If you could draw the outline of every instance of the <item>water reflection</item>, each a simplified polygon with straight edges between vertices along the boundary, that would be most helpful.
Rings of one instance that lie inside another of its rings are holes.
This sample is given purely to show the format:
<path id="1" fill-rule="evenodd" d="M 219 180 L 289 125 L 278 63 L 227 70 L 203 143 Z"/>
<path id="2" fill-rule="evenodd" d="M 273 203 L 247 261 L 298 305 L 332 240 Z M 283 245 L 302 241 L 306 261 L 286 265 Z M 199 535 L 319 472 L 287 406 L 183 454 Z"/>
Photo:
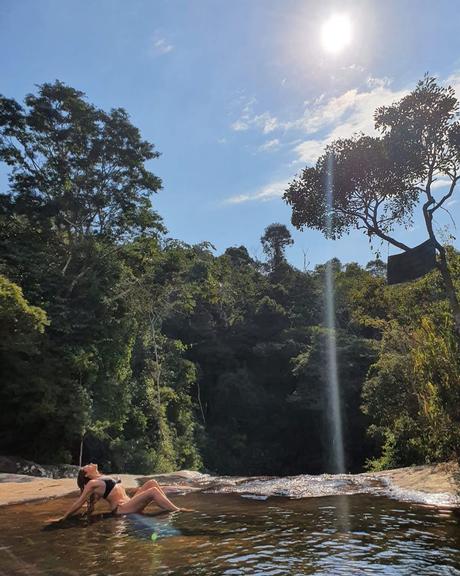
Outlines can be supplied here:
<path id="1" fill-rule="evenodd" d="M 372 574 L 413 575 L 460 574 L 460 528 L 458 519 L 454 515 L 440 516 L 437 511 L 368 495 L 327 497 L 296 500 L 274 497 L 262 502 L 247 500 L 234 495 L 195 495 L 181 496 L 181 505 L 197 509 L 195 513 L 166 515 L 144 519 L 147 524 L 125 517 L 99 516 L 94 521 L 75 520 L 66 527 L 42 530 L 45 520 L 68 504 L 61 501 L 0 508 L 0 523 L 8 530 L 2 530 L 0 537 L 0 574 L 10 576 L 26 574 L 54 576 L 68 574 L 125 576 L 163 574 L 203 575 L 224 574 L 325 574 L 329 575 Z M 150 539 L 148 531 L 153 526 L 164 535 L 154 541 Z"/>

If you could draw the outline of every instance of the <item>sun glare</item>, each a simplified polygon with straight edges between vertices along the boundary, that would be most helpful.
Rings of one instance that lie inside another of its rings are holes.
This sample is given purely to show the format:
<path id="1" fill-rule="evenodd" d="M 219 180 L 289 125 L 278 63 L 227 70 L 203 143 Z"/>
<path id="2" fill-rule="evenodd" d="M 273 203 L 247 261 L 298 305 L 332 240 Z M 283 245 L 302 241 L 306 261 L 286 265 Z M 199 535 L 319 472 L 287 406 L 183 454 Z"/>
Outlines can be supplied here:
<path id="1" fill-rule="evenodd" d="M 352 28 L 351 21 L 348 15 L 344 14 L 333 14 L 323 24 L 321 28 L 321 40 L 323 48 L 330 53 L 339 53 L 346 47 L 349 45 L 352 39 Z"/>

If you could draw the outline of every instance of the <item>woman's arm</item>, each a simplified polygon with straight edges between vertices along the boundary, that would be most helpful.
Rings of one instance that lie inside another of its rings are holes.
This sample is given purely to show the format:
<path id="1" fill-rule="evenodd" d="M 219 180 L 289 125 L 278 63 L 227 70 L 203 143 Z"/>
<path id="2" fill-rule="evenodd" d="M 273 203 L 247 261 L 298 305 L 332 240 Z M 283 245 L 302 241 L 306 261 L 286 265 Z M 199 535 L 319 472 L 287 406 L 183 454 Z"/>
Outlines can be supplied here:
<path id="1" fill-rule="evenodd" d="M 66 519 L 81 508 L 92 493 L 93 493 L 97 486 L 97 480 L 90 480 L 86 485 L 80 497 L 74 503 L 65 514 L 62 519 Z"/>

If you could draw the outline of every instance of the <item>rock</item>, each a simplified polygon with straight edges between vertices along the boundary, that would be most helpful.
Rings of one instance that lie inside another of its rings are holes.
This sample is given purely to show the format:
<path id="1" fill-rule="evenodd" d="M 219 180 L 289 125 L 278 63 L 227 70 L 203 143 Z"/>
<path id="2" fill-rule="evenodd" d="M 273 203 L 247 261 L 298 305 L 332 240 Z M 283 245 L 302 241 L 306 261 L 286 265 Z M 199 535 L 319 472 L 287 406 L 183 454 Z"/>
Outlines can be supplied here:
<path id="1" fill-rule="evenodd" d="M 15 474 L 17 471 L 17 463 L 15 459 L 9 457 L 3 456 L 0 455 L 0 473 Z"/>
<path id="2" fill-rule="evenodd" d="M 44 467 L 19 457 L 0 456 L 0 472 L 43 477 L 47 477 L 48 475 Z"/>
<path id="3" fill-rule="evenodd" d="M 389 497 L 441 507 L 453 507 L 460 506 L 460 469 L 456 462 L 405 468 L 372 473 L 331 475 L 327 474 L 314 476 L 304 475 L 285 477 L 237 477 L 225 476 L 217 477 L 193 471 L 184 470 L 171 473 L 145 476 L 124 474 L 120 476 L 126 489 L 133 489 L 154 477 L 163 485 L 175 485 L 188 491 L 197 490 L 207 493 L 231 493 L 253 498 L 267 498 L 271 496 L 281 496 L 293 498 L 300 498 L 363 493 Z M 70 465 L 43 466 L 18 458 L 0 457 L 0 505 L 64 496 L 78 491 L 74 478 L 78 472 L 79 467 Z"/>
<path id="4" fill-rule="evenodd" d="M 78 473 L 79 467 L 65 464 L 55 465 L 40 465 L 22 458 L 10 456 L 0 456 L 0 473 L 15 474 L 24 475 L 47 478 L 75 478 Z"/>
<path id="5" fill-rule="evenodd" d="M 65 464 L 61 464 L 59 465 L 46 465 L 42 466 L 45 470 L 48 476 L 55 479 L 60 478 L 76 478 L 78 474 L 79 470 L 78 466 L 69 465 Z"/>

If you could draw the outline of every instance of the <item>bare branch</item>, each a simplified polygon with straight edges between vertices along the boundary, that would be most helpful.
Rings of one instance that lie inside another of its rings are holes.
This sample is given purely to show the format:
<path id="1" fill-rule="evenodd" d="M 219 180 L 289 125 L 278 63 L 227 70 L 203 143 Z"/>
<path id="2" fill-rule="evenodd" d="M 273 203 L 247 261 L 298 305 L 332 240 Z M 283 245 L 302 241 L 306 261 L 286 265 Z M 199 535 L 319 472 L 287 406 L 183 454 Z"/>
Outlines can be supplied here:
<path id="1" fill-rule="evenodd" d="M 455 230 L 456 230 L 456 225 L 455 221 L 452 216 L 450 212 L 447 208 L 441 206 L 441 209 L 445 211 L 449 216 L 451 220 Z"/>
<path id="2" fill-rule="evenodd" d="M 449 192 L 437 203 L 435 205 L 430 211 L 431 213 L 435 212 L 438 208 L 442 206 L 443 203 L 451 197 L 453 193 L 458 180 L 460 179 L 460 176 L 455 176 L 452 180 L 451 184 L 449 188 Z"/>
<path id="3" fill-rule="evenodd" d="M 71 261 L 72 257 L 72 253 L 70 253 L 66 262 L 61 272 L 62 272 L 63 277 L 65 275 L 68 267 Z"/>

